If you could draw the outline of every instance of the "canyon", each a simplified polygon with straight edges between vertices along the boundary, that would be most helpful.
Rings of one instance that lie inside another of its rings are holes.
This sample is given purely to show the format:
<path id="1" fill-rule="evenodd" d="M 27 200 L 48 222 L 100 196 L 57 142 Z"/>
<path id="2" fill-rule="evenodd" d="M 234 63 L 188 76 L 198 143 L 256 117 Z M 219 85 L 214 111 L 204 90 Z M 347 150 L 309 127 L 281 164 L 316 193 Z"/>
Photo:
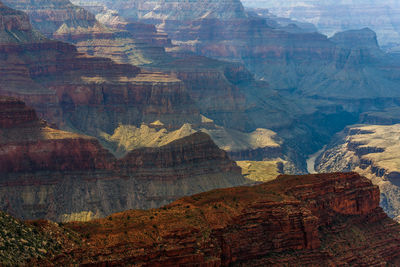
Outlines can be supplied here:
<path id="1" fill-rule="evenodd" d="M 316 168 L 318 172 L 329 172 L 337 170 L 348 171 L 356 171 L 364 175 L 373 181 L 373 183 L 379 186 L 381 191 L 381 205 L 391 217 L 398 218 L 400 210 L 398 193 L 400 184 L 398 182 L 399 166 L 397 149 L 399 134 L 399 124 L 392 125 L 361 125 L 350 126 L 336 136 L 332 142 L 323 152 L 316 162 Z"/>
<path id="2" fill-rule="evenodd" d="M 2 93 L 19 97 L 35 108 L 41 117 L 63 129 L 97 137 L 105 147 L 113 150 L 114 144 L 103 137 L 113 134 L 120 124 L 130 127 L 139 127 L 143 123 L 147 125 L 160 121 L 169 131 L 180 129 L 185 124 L 190 124 L 196 130 L 207 128 L 209 133 L 216 127 L 222 132 L 234 132 L 236 143 L 243 142 L 239 139 L 259 129 L 284 128 L 295 120 L 292 110 L 303 110 L 268 87 L 267 83 L 258 81 L 240 64 L 224 62 L 200 56 L 181 53 L 167 53 L 163 51 L 161 55 L 151 52 L 151 63 L 140 62 L 141 68 L 126 64 L 115 64 L 105 58 L 91 57 L 80 53 L 85 52 L 76 40 L 85 40 L 97 48 L 100 41 L 109 53 L 101 49 L 90 54 L 107 57 L 120 63 L 132 63 L 132 61 L 122 61 L 112 56 L 119 53 L 103 37 L 91 34 L 83 36 L 71 32 L 70 37 L 66 38 L 56 34 L 50 34 L 43 25 L 43 16 L 54 22 L 54 29 L 62 27 L 60 17 L 44 10 L 56 10 L 68 17 L 71 25 L 78 25 L 82 31 L 91 31 L 90 25 L 102 25 L 88 12 L 73 5 L 68 1 L 58 1 L 56 7 L 37 1 L 9 3 L 27 12 L 35 26 L 45 35 L 75 44 L 76 47 L 59 42 L 52 41 L 58 48 L 44 49 L 40 47 L 38 53 L 57 53 L 53 59 L 48 57 L 48 62 L 32 62 L 32 55 L 18 59 L 42 69 L 47 64 L 51 65 L 53 60 L 67 67 L 66 61 L 71 62 L 71 67 L 65 70 L 68 74 L 58 71 L 46 75 L 54 75 L 50 81 L 42 77 L 29 77 L 43 90 L 47 90 L 52 104 L 37 103 L 30 97 L 14 93 Z M 241 145 L 242 150 L 235 149 L 235 159 L 253 160 L 268 159 L 275 159 L 277 154 L 286 148 L 271 149 L 267 146 L 254 147 Z M 151 34 L 157 31 L 150 26 L 143 28 L 145 24 L 126 22 L 121 24 L 113 25 L 113 31 L 129 31 L 133 29 L 136 34 L 144 29 Z M 291 172 L 299 173 L 304 168 L 294 156 L 285 157 L 282 153 L 278 157 L 284 157 Z M 117 34 L 106 37 L 119 45 L 121 41 Z M 202 122 L 202 115 L 212 119 L 216 125 Z M 77 57 L 64 58 L 64 54 L 73 50 Z M 141 41 L 153 44 L 148 37 L 138 36 Z M 21 90 L 21 87 L 33 88 L 32 82 L 29 86 L 24 84 L 14 90 Z M 7 91 L 11 90 L 9 81 L 5 75 Z M 13 77 L 14 80 L 26 80 L 27 77 Z M 9 60 L 5 64 L 9 65 L 14 58 L 8 56 Z M 43 94 L 37 97 L 38 101 L 43 101 Z M 51 42 L 42 36 L 43 42 Z M 86 61 L 80 69 L 81 61 Z M 211 136 L 218 142 L 215 134 Z M 79 16 L 82 12 L 86 12 L 84 16 Z M 109 30 L 104 28 L 104 34 Z M 138 55 L 134 50 L 133 54 Z"/>
<path id="3" fill-rule="evenodd" d="M 380 46 L 381 41 L 396 30 L 394 25 L 385 33 L 362 20 L 356 29 L 346 27 L 327 36 L 317 31 L 325 26 L 292 15 L 299 11 L 297 7 L 283 12 L 282 7 L 291 3 L 275 3 L 283 13 L 266 10 L 255 4 L 255 8 L 244 7 L 239 0 L 150 1 L 68 0 L 4 0 L 0 9 L 0 265 L 57 266 L 61 265 L 210 266 L 286 266 L 291 265 L 336 266 L 340 265 L 395 266 L 400 264 L 400 222 L 398 141 L 400 134 L 400 86 L 400 59 L 393 46 Z M 377 8 L 377 20 L 389 16 L 387 10 Z M 308 172 L 321 174 L 294 176 Z M 309 3 L 310 10 L 319 5 Z"/>
<path id="4" fill-rule="evenodd" d="M 379 189 L 367 179 L 355 173 L 334 173 L 303 176 L 280 176 L 274 181 L 260 185 L 216 190 L 183 198 L 159 209 L 127 211 L 84 223 L 75 222 L 63 224 L 57 224 L 43 221 L 29 222 L 27 226 L 36 230 L 62 245 L 51 250 L 42 257 L 30 259 L 32 265 L 66 265 L 70 264 L 103 265 L 171 266 L 178 264 L 197 264 L 217 266 L 262 266 L 269 265 L 282 266 L 295 264 L 325 266 L 350 265 L 360 265 L 377 266 L 398 264 L 400 253 L 399 239 L 400 226 L 386 215 L 379 206 Z"/>
<path id="5" fill-rule="evenodd" d="M 397 106 L 399 102 L 398 55 L 385 53 L 378 45 L 378 38 L 374 32 L 364 26 L 360 29 L 342 32 L 329 37 L 314 31 L 309 24 L 287 21 L 275 16 L 266 16 L 261 12 L 249 11 L 243 8 L 238 1 L 216 1 L 211 4 L 206 1 L 194 1 L 179 5 L 165 1 L 155 1 L 147 5 L 141 0 L 123 1 L 96 1 L 97 3 L 82 0 L 75 3 L 85 6 L 101 17 L 103 11 L 93 6 L 106 6 L 117 17 L 129 22 L 154 24 L 158 31 L 167 33 L 172 43 L 173 47 L 166 47 L 167 54 L 181 56 L 180 63 L 191 60 L 180 55 L 194 53 L 205 57 L 240 65 L 258 82 L 248 78 L 241 82 L 234 83 L 237 94 L 225 91 L 220 91 L 223 96 L 229 95 L 235 102 L 220 101 L 226 109 L 216 108 L 209 96 L 217 94 L 215 88 L 210 87 L 210 93 L 202 94 L 207 98 L 198 102 L 198 89 L 204 90 L 205 86 L 197 87 L 197 84 L 209 84 L 210 78 L 200 80 L 191 78 L 194 73 L 187 74 L 190 64 L 182 64 L 185 73 L 176 72 L 200 107 L 202 114 L 215 121 L 217 125 L 250 133 L 258 128 L 273 130 L 283 141 L 283 149 L 295 166 L 290 172 L 306 172 L 306 158 L 328 143 L 334 134 L 346 126 L 359 122 L 360 115 L 371 110 L 383 112 Z M 152 64 L 155 69 L 165 71 L 175 68 L 174 64 Z M 206 6 L 218 5 L 211 10 L 219 10 L 218 14 L 204 12 Z M 202 60 L 206 66 L 212 65 L 212 60 Z M 222 10 L 229 3 L 231 8 Z M 254 158 L 241 158 L 245 160 L 254 160 Z M 200 70 L 195 67 L 196 76 Z M 189 12 L 193 17 L 186 16 Z M 234 78 L 240 74 L 234 73 Z"/>
<path id="6" fill-rule="evenodd" d="M 177 127 L 187 122 L 191 123 L 200 122 L 201 118 L 198 110 L 181 81 L 172 76 L 157 72 L 145 71 L 135 66 L 127 64 L 117 64 L 109 59 L 89 56 L 78 52 L 73 45 L 47 39 L 34 30 L 29 23 L 28 16 L 21 12 L 2 6 L 1 10 L 1 17 L 7 24 L 7 30 L 2 29 L 7 36 L 24 35 L 10 42 L 5 39 L 0 44 L 0 59 L 2 67 L 2 73 L 0 83 L 0 94 L 20 98 L 35 109 L 41 117 L 60 128 L 72 130 L 95 136 L 102 132 L 112 132 L 119 123 L 138 125 L 142 122 L 150 123 L 160 118 L 169 127 Z"/>
<path id="7" fill-rule="evenodd" d="M 243 4 L 248 7 L 269 9 L 268 11 L 278 16 L 311 23 L 317 26 L 319 31 L 329 36 L 341 31 L 358 29 L 365 27 L 369 27 L 377 32 L 380 44 L 386 47 L 398 46 L 400 41 L 398 16 L 400 8 L 399 2 L 391 0 L 383 2 L 359 0 L 347 1 L 306 1 L 290 0 L 285 2 L 274 0 L 242 0 Z"/>
<path id="8" fill-rule="evenodd" d="M 228 157 L 227 153 L 217 147 L 207 134 L 196 132 L 168 143 L 159 147 L 134 149 L 122 158 L 117 159 L 94 138 L 51 128 L 46 122 L 38 119 L 33 109 L 26 107 L 22 101 L 8 97 L 0 97 L 0 172 L 2 176 L 0 183 L 0 209 L 22 219 L 49 219 L 57 221 L 84 220 L 102 217 L 112 213 L 134 208 L 139 209 L 159 207 L 185 195 L 190 195 L 216 188 L 238 186 L 247 182 L 241 174 L 240 168 Z"/>

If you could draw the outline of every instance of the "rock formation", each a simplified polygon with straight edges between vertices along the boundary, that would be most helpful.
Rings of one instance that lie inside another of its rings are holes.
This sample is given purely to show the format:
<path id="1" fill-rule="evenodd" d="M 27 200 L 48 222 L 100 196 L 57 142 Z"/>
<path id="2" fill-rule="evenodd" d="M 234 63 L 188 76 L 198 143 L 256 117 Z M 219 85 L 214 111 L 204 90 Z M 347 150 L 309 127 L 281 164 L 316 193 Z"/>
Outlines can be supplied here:
<path id="1" fill-rule="evenodd" d="M 200 113 L 214 120 L 216 124 L 228 129 L 240 130 L 246 136 L 259 128 L 279 130 L 297 126 L 293 124 L 298 118 L 294 115 L 305 109 L 296 102 L 286 99 L 270 88 L 266 82 L 256 81 L 251 73 L 241 64 L 223 62 L 200 56 L 180 52 L 170 47 L 169 53 L 160 55 L 155 51 L 148 51 L 150 55 L 161 60 L 142 62 L 149 71 L 139 70 L 141 74 L 137 75 L 135 70 L 129 71 L 126 65 L 116 74 L 113 67 L 106 67 L 107 71 L 99 69 L 93 70 L 93 73 L 82 75 L 82 70 L 74 67 L 79 66 L 72 57 L 67 58 L 76 64 L 70 69 L 75 84 L 71 88 L 70 81 L 65 78 L 65 74 L 57 70 L 57 76 L 48 79 L 36 79 L 29 84 L 29 88 L 39 87 L 41 94 L 37 99 L 44 102 L 44 92 L 47 91 L 46 99 L 51 99 L 51 105 L 36 103 L 29 98 L 19 94 L 10 94 L 22 98 L 35 108 L 46 120 L 57 123 L 60 128 L 76 131 L 99 137 L 104 134 L 112 134 L 119 124 L 139 126 L 144 122 L 148 124 L 158 120 L 162 121 L 167 128 L 179 128 L 185 123 L 196 125 L 201 124 Z M 106 30 L 104 36 L 90 33 L 90 26 L 86 27 L 89 34 L 67 30 L 65 35 L 60 34 L 52 36 L 78 44 L 78 50 L 94 55 L 105 56 L 121 62 L 133 62 L 116 59 L 116 57 L 126 58 L 121 51 L 127 48 L 134 58 L 150 59 L 125 45 L 121 38 L 128 38 L 127 31 L 143 42 L 155 44 L 163 39 L 156 36 L 155 28 L 139 22 L 126 22 L 122 20 L 115 24 L 109 23 L 114 29 L 111 38 Z M 28 12 L 37 27 L 42 27 L 40 16 L 44 9 L 55 9 L 59 12 L 67 12 L 65 16 L 73 18 L 78 15 L 72 15 L 79 10 L 66 1 L 57 2 L 57 7 L 39 5 L 41 1 L 19 2 L 18 7 Z M 234 159 L 253 160 L 275 158 L 280 151 L 258 149 L 245 152 L 235 151 Z M 123 85 L 128 88 L 117 90 L 115 84 L 125 80 L 124 74 L 130 77 Z M 128 95 L 134 91 L 142 91 L 145 95 L 150 90 L 154 93 L 151 97 L 147 95 L 134 96 Z M 301 163 L 297 163 L 290 168 L 296 173 L 304 169 Z M 63 49 L 55 49 L 62 53 L 51 60 L 65 61 Z M 87 15 L 88 20 L 86 24 L 79 20 L 80 29 L 90 24 L 91 16 Z M 97 58 L 96 64 L 111 64 Z M 113 81 L 112 89 L 108 89 L 110 79 L 109 74 Z M 34 84 L 43 80 L 52 84 Z M 102 77 L 90 78 L 85 77 L 97 76 L 100 71 Z M 158 90 L 150 89 L 152 85 L 157 85 Z M 85 57 L 77 53 L 77 57 L 81 60 Z M 164 98 L 155 104 L 157 97 Z M 80 86 L 85 86 L 84 95 Z M 20 82 L 23 78 L 12 78 Z M 161 71 L 169 75 L 155 73 Z M 75 89 L 78 85 L 79 95 Z M 104 143 L 108 148 L 111 144 Z M 23 58 L 22 61 L 32 60 Z M 86 104 L 83 99 L 91 104 Z M 292 162 L 297 160 L 287 159 Z"/>
<path id="2" fill-rule="evenodd" d="M 400 256 L 400 226 L 386 215 L 379 206 L 379 189 L 368 180 L 355 173 L 337 173 L 333 174 L 300 176 L 280 176 L 275 181 L 252 187 L 243 187 L 213 191 L 184 198 L 160 209 L 145 211 L 136 210 L 128 211 L 86 223 L 67 223 L 64 228 L 82 235 L 82 240 L 79 246 L 70 246 L 70 238 L 64 236 L 65 242 L 64 253 L 49 253 L 49 259 L 56 265 L 74 264 L 130 265 L 144 266 L 201 265 L 213 266 L 320 265 L 328 266 L 349 265 L 378 265 L 397 264 Z M 62 234 L 53 234 L 59 238 L 63 238 Z"/>
<path id="3" fill-rule="evenodd" d="M 0 105 L 0 174 L 0 208 L 17 217 L 27 219 L 45 218 L 59 221 L 82 220 L 104 216 L 116 212 L 134 208 L 150 208 L 164 205 L 180 197 L 216 188 L 240 185 L 247 181 L 240 175 L 240 168 L 221 150 L 214 144 L 209 136 L 203 133 L 195 133 L 157 148 L 144 148 L 130 151 L 123 159 L 117 159 L 93 138 L 50 128 L 45 122 L 38 120 L 33 110 L 25 106 L 22 102 L 12 98 L 1 98 Z"/>
<path id="4" fill-rule="evenodd" d="M 328 0 L 323 2 L 314 0 L 305 1 L 293 0 L 289 0 L 284 2 L 277 0 L 242 0 L 244 6 L 266 8 L 273 14 L 315 24 L 320 32 L 331 36 L 338 32 L 342 31 L 369 27 L 378 33 L 379 41 L 381 45 L 390 47 L 391 45 L 400 43 L 400 37 L 399 33 L 400 25 L 398 18 L 400 5 L 396 0 L 388 0 L 384 2 L 379 2 L 371 0 L 336 1 Z"/>
<path id="5" fill-rule="evenodd" d="M 215 1 L 215 6 L 209 6 L 211 13 L 218 12 L 219 16 L 201 16 L 201 7 L 204 1 L 192 1 L 184 5 L 177 6 L 167 1 L 158 1 L 148 5 L 140 0 L 125 1 L 101 1 L 111 8 L 115 9 L 126 19 L 153 23 L 168 34 L 174 44 L 183 50 L 189 50 L 205 56 L 225 60 L 242 62 L 257 78 L 264 79 L 275 89 L 284 89 L 298 92 L 302 95 L 329 99 L 343 105 L 338 99 L 371 98 L 394 96 L 399 97 L 397 78 L 387 74 L 388 69 L 398 77 L 398 63 L 385 57 L 377 45 L 376 35 L 363 26 L 361 30 L 353 30 L 340 34 L 328 39 L 325 35 L 314 32 L 303 32 L 274 25 L 268 20 L 256 14 L 250 15 L 242 8 L 236 8 L 239 12 L 234 15 L 226 15 L 222 8 L 226 5 L 236 6 L 236 1 Z M 190 20 L 187 15 L 182 17 L 174 14 L 185 14 L 192 13 Z"/>
<path id="6" fill-rule="evenodd" d="M 215 0 L 204 0 L 189 2 L 183 0 L 173 1 L 158 0 L 149 2 L 139 1 L 115 1 L 101 0 L 97 2 L 102 2 L 113 9 L 118 10 L 123 17 L 134 19 L 167 20 L 165 21 L 188 21 L 199 18 L 222 19 L 245 18 L 246 16 L 242 5 L 239 0 L 229 0 L 225 1 Z"/>
<path id="7" fill-rule="evenodd" d="M 160 60 L 164 55 L 164 50 L 161 44 L 169 44 L 167 36 L 157 33 L 155 30 L 140 24 L 131 25 L 127 23 L 121 24 L 115 29 L 108 27 L 96 19 L 95 15 L 89 12 L 83 8 L 72 4 L 69 0 L 60 0 L 51 2 L 42 0 L 28 1 L 12 1 L 6 0 L 5 3 L 11 7 L 26 12 L 29 16 L 32 22 L 33 26 L 47 37 L 56 39 L 67 42 L 73 43 L 77 48 L 79 52 L 101 57 L 108 57 L 119 63 L 129 63 L 134 65 L 147 64 Z M 103 22 L 109 22 L 107 26 L 115 26 L 110 21 L 103 18 Z M 142 27 L 145 29 L 146 33 L 141 35 L 138 31 Z M 135 32 L 139 34 L 130 34 Z M 108 13 L 108 17 L 112 15 Z"/>
<path id="8" fill-rule="evenodd" d="M 388 214 L 392 217 L 398 217 L 400 214 L 400 200 L 398 196 L 400 183 L 398 181 L 400 170 L 400 165 L 398 152 L 398 140 L 400 133 L 400 125 L 397 124 L 388 126 L 378 125 L 350 126 L 344 131 L 338 135 L 322 155 L 317 159 L 316 166 L 316 170 L 320 172 L 341 171 L 349 171 L 356 170 L 372 180 L 374 184 L 379 185 L 381 192 L 381 205 Z"/>
<path id="9" fill-rule="evenodd" d="M 272 159 L 281 156 L 281 141 L 276 137 L 276 133 L 266 129 L 258 129 L 251 133 L 245 133 L 215 125 L 212 120 L 203 117 L 202 123 L 198 125 L 184 124 L 180 129 L 172 131 L 168 131 L 160 120 L 147 125 L 142 123 L 141 127 L 137 127 L 130 125 L 120 125 L 112 135 L 103 134 L 102 137 L 109 143 L 111 143 L 117 156 L 122 156 L 133 149 L 144 147 L 158 147 L 194 133 L 197 131 L 201 131 L 209 135 L 220 148 L 228 152 L 233 159 L 248 158 L 252 158 L 260 160 L 267 159 Z"/>
<path id="10" fill-rule="evenodd" d="M 48 40 L 32 29 L 26 15 L 3 6 L 0 15 L 3 21 L 7 23 L 9 30 L 0 31 L 8 36 L 18 36 L 17 40 L 6 37 L 4 42 L 0 42 L 0 59 L 2 75 L 0 77 L 0 94 L 19 97 L 36 109 L 39 115 L 52 123 L 56 123 L 60 128 L 71 129 L 96 136 L 100 132 L 112 132 L 121 123 L 139 125 L 143 122 L 150 123 L 161 118 L 168 127 L 180 127 L 184 122 L 194 123 L 201 120 L 199 112 L 181 81 L 171 76 L 156 72 L 143 71 L 139 68 L 131 65 L 116 64 L 109 59 L 86 56 L 78 52 L 74 46 L 64 43 Z"/>

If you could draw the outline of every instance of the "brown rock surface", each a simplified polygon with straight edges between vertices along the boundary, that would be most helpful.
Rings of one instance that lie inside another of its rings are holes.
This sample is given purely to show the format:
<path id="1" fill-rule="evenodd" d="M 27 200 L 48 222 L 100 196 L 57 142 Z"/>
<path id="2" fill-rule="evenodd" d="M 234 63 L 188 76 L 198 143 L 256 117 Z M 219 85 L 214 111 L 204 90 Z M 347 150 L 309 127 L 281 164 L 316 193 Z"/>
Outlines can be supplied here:
<path id="1" fill-rule="evenodd" d="M 110 153 L 101 147 L 96 139 L 86 136 L 67 132 L 50 128 L 45 122 L 38 119 L 34 110 L 25 106 L 25 102 L 9 97 L 0 97 L 0 146 L 1 150 L 0 159 L 0 173 L 11 173 L 45 171 L 71 171 L 112 168 L 110 165 L 114 159 Z"/>
<path id="2" fill-rule="evenodd" d="M 122 159 L 117 159 L 94 138 L 50 128 L 45 122 L 38 120 L 33 110 L 25 106 L 23 102 L 9 97 L 0 98 L 0 124 L 4 126 L 0 130 L 0 208 L 17 217 L 27 219 L 43 218 L 61 221 L 76 220 L 87 220 L 91 218 L 105 216 L 111 213 L 133 208 L 151 208 L 167 204 L 180 197 L 216 188 L 236 186 L 246 183 L 242 175 L 238 166 L 228 158 L 227 153 L 221 150 L 214 144 L 209 136 L 203 133 L 196 133 L 157 148 L 146 148 L 132 151 Z"/>
<path id="3" fill-rule="evenodd" d="M 0 39 L 0 69 L 2 74 L 0 78 L 0 94 L 20 98 L 35 109 L 39 116 L 52 123 L 56 123 L 60 128 L 72 129 L 96 136 L 100 131 L 107 132 L 112 132 L 119 123 L 138 125 L 142 122 L 149 123 L 161 118 L 168 127 L 179 127 L 185 122 L 193 122 L 201 120 L 199 113 L 182 82 L 175 77 L 156 72 L 146 72 L 137 67 L 126 64 L 117 64 L 109 59 L 86 56 L 78 52 L 76 48 L 69 44 L 48 40 L 32 29 L 27 16 L 23 13 L 3 6 L 0 10 L 0 18 L 9 24 L 10 31 L 0 28 L 0 35 L 6 37 Z M 58 0 L 57 5 L 63 2 Z M 29 2 L 20 2 L 25 5 Z M 9 36 L 19 37 L 13 39 Z"/>
<path id="4" fill-rule="evenodd" d="M 169 40 L 165 34 L 161 34 L 157 32 L 154 26 L 147 27 L 146 25 L 138 23 L 129 23 L 122 21 L 116 25 L 115 19 L 113 19 L 112 13 L 107 13 L 103 18 L 101 23 L 96 19 L 95 14 L 89 12 L 83 8 L 73 4 L 68 0 L 47 1 L 45 0 L 23 1 L 10 1 L 6 0 L 5 3 L 11 7 L 28 13 L 34 27 L 47 37 L 56 39 L 62 41 L 73 43 L 80 52 L 95 56 L 111 58 L 118 63 L 127 63 L 135 65 L 148 64 L 164 56 L 164 50 L 162 46 L 170 44 Z"/>
<path id="5" fill-rule="evenodd" d="M 392 217 L 396 217 L 400 216 L 400 201 L 399 194 L 400 190 L 399 175 L 400 171 L 399 150 L 399 145 L 398 141 L 400 133 L 400 124 L 393 125 L 360 125 L 350 126 L 338 135 L 330 145 L 317 160 L 316 165 L 316 170 L 320 172 L 339 171 L 350 171 L 354 170 L 361 173 L 371 180 L 375 184 L 379 186 L 381 191 L 381 204 L 385 211 Z"/>
<path id="6" fill-rule="evenodd" d="M 350 265 L 379 266 L 397 262 L 400 252 L 400 226 L 385 215 L 379 205 L 379 190 L 369 180 L 354 173 L 335 173 L 331 174 L 300 176 L 281 176 L 271 182 L 256 186 L 217 190 L 184 198 L 160 209 L 145 211 L 134 210 L 116 214 L 106 218 L 84 223 L 69 223 L 64 227 L 82 235 L 83 239 L 79 247 L 66 246 L 65 252 L 50 258 L 54 265 L 71 263 L 107 265 L 166 266 L 186 265 L 217 266 L 281 266 L 294 265 L 327 266 Z"/>

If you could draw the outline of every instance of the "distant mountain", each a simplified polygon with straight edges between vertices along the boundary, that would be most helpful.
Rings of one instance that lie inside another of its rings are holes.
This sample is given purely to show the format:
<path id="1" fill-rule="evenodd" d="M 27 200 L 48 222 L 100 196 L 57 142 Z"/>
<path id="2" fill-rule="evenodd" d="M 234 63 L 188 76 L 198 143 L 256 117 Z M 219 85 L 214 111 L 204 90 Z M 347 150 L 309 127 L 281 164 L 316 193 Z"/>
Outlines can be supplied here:
<path id="1" fill-rule="evenodd" d="M 379 42 L 382 46 L 389 47 L 394 43 L 400 43 L 400 2 L 395 0 L 378 1 L 372 0 L 341 0 L 337 1 L 299 0 L 290 0 L 286 1 L 274 0 L 242 0 L 243 4 L 248 7 L 252 7 L 267 8 L 270 12 L 279 16 L 315 24 L 320 32 L 331 36 L 336 32 L 367 27 L 369 27 L 377 33 Z"/>

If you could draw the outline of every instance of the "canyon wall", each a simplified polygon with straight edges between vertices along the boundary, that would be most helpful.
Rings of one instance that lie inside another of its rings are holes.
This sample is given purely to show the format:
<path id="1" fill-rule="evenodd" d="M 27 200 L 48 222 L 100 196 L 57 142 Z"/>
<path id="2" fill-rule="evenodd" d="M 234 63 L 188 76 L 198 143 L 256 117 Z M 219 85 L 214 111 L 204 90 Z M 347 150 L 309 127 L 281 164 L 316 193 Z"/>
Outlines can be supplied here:
<path id="1" fill-rule="evenodd" d="M 68 253 L 53 253 L 50 259 L 56 264 L 66 264 L 70 263 L 116 265 L 134 264 L 138 266 L 172 266 L 177 264 L 214 266 L 317 265 L 335 266 L 340 265 L 375 265 L 396 264 L 400 255 L 399 236 L 399 225 L 385 215 L 379 205 L 379 190 L 369 180 L 354 173 L 335 173 L 320 175 L 298 176 L 280 176 L 274 181 L 252 187 L 242 187 L 212 191 L 184 198 L 160 209 L 145 211 L 135 210 L 114 214 L 106 218 L 84 223 L 68 223 L 64 227 L 80 234 L 83 238 L 80 247 L 67 246 Z M 65 244 L 69 244 L 71 239 L 64 236 Z"/>
<path id="2" fill-rule="evenodd" d="M 378 33 L 379 40 L 380 44 L 389 47 L 392 45 L 400 42 L 399 28 L 400 24 L 398 18 L 400 7 L 397 1 L 390 0 L 383 2 L 359 0 L 353 1 L 316 1 L 312 0 L 307 2 L 295 0 L 290 0 L 285 2 L 274 0 L 257 0 L 255 1 L 247 0 L 242 1 L 245 6 L 263 8 L 267 9 L 272 13 L 281 17 L 290 18 L 305 22 L 313 23 L 317 27 L 319 31 L 330 36 L 334 35 L 337 32 L 362 28 L 369 27 Z"/>
<path id="3" fill-rule="evenodd" d="M 11 37 L 0 43 L 0 60 L 2 67 L 2 74 L 0 80 L 0 93 L 20 98 L 36 109 L 39 115 L 51 123 L 55 123 L 59 127 L 97 136 L 102 132 L 110 133 L 121 123 L 139 125 L 143 122 L 150 123 L 160 118 L 167 127 L 178 127 L 187 122 L 194 123 L 201 120 L 199 112 L 189 94 L 181 81 L 174 77 L 157 72 L 144 71 L 137 67 L 126 64 L 117 64 L 109 59 L 87 56 L 79 53 L 73 45 L 47 39 L 41 35 L 30 26 L 28 18 L 25 14 L 3 6 L 0 15 L 3 21 L 7 22 L 9 29 L 0 32 L 12 36 L 24 35 L 25 39 L 19 38 L 9 41 Z"/>
<path id="4" fill-rule="evenodd" d="M 213 142 L 209 136 L 203 133 L 194 133 L 190 135 L 156 148 L 145 148 L 133 150 L 119 160 L 102 147 L 95 138 L 54 129 L 45 122 L 38 119 L 32 109 L 26 107 L 23 102 L 6 96 L 0 100 L 0 124 L 4 127 L 0 128 L 0 171 L 2 175 L 0 186 L 1 209 L 19 218 L 30 219 L 46 218 L 59 221 L 78 220 L 87 220 L 91 218 L 105 216 L 114 212 L 135 208 L 151 208 L 164 205 L 180 197 L 216 188 L 234 186 L 243 184 L 247 181 L 241 176 L 240 169 L 234 162 L 229 159 L 227 153 L 219 149 Z"/>
<path id="5" fill-rule="evenodd" d="M 350 171 L 354 170 L 360 172 L 381 188 L 381 205 L 388 214 L 392 217 L 398 217 L 400 208 L 398 195 L 400 183 L 398 182 L 399 166 L 397 148 L 397 143 L 399 135 L 399 124 L 393 125 L 370 125 L 350 126 L 336 136 L 332 142 L 326 149 L 316 162 L 316 170 L 320 172 L 343 171 Z"/>

